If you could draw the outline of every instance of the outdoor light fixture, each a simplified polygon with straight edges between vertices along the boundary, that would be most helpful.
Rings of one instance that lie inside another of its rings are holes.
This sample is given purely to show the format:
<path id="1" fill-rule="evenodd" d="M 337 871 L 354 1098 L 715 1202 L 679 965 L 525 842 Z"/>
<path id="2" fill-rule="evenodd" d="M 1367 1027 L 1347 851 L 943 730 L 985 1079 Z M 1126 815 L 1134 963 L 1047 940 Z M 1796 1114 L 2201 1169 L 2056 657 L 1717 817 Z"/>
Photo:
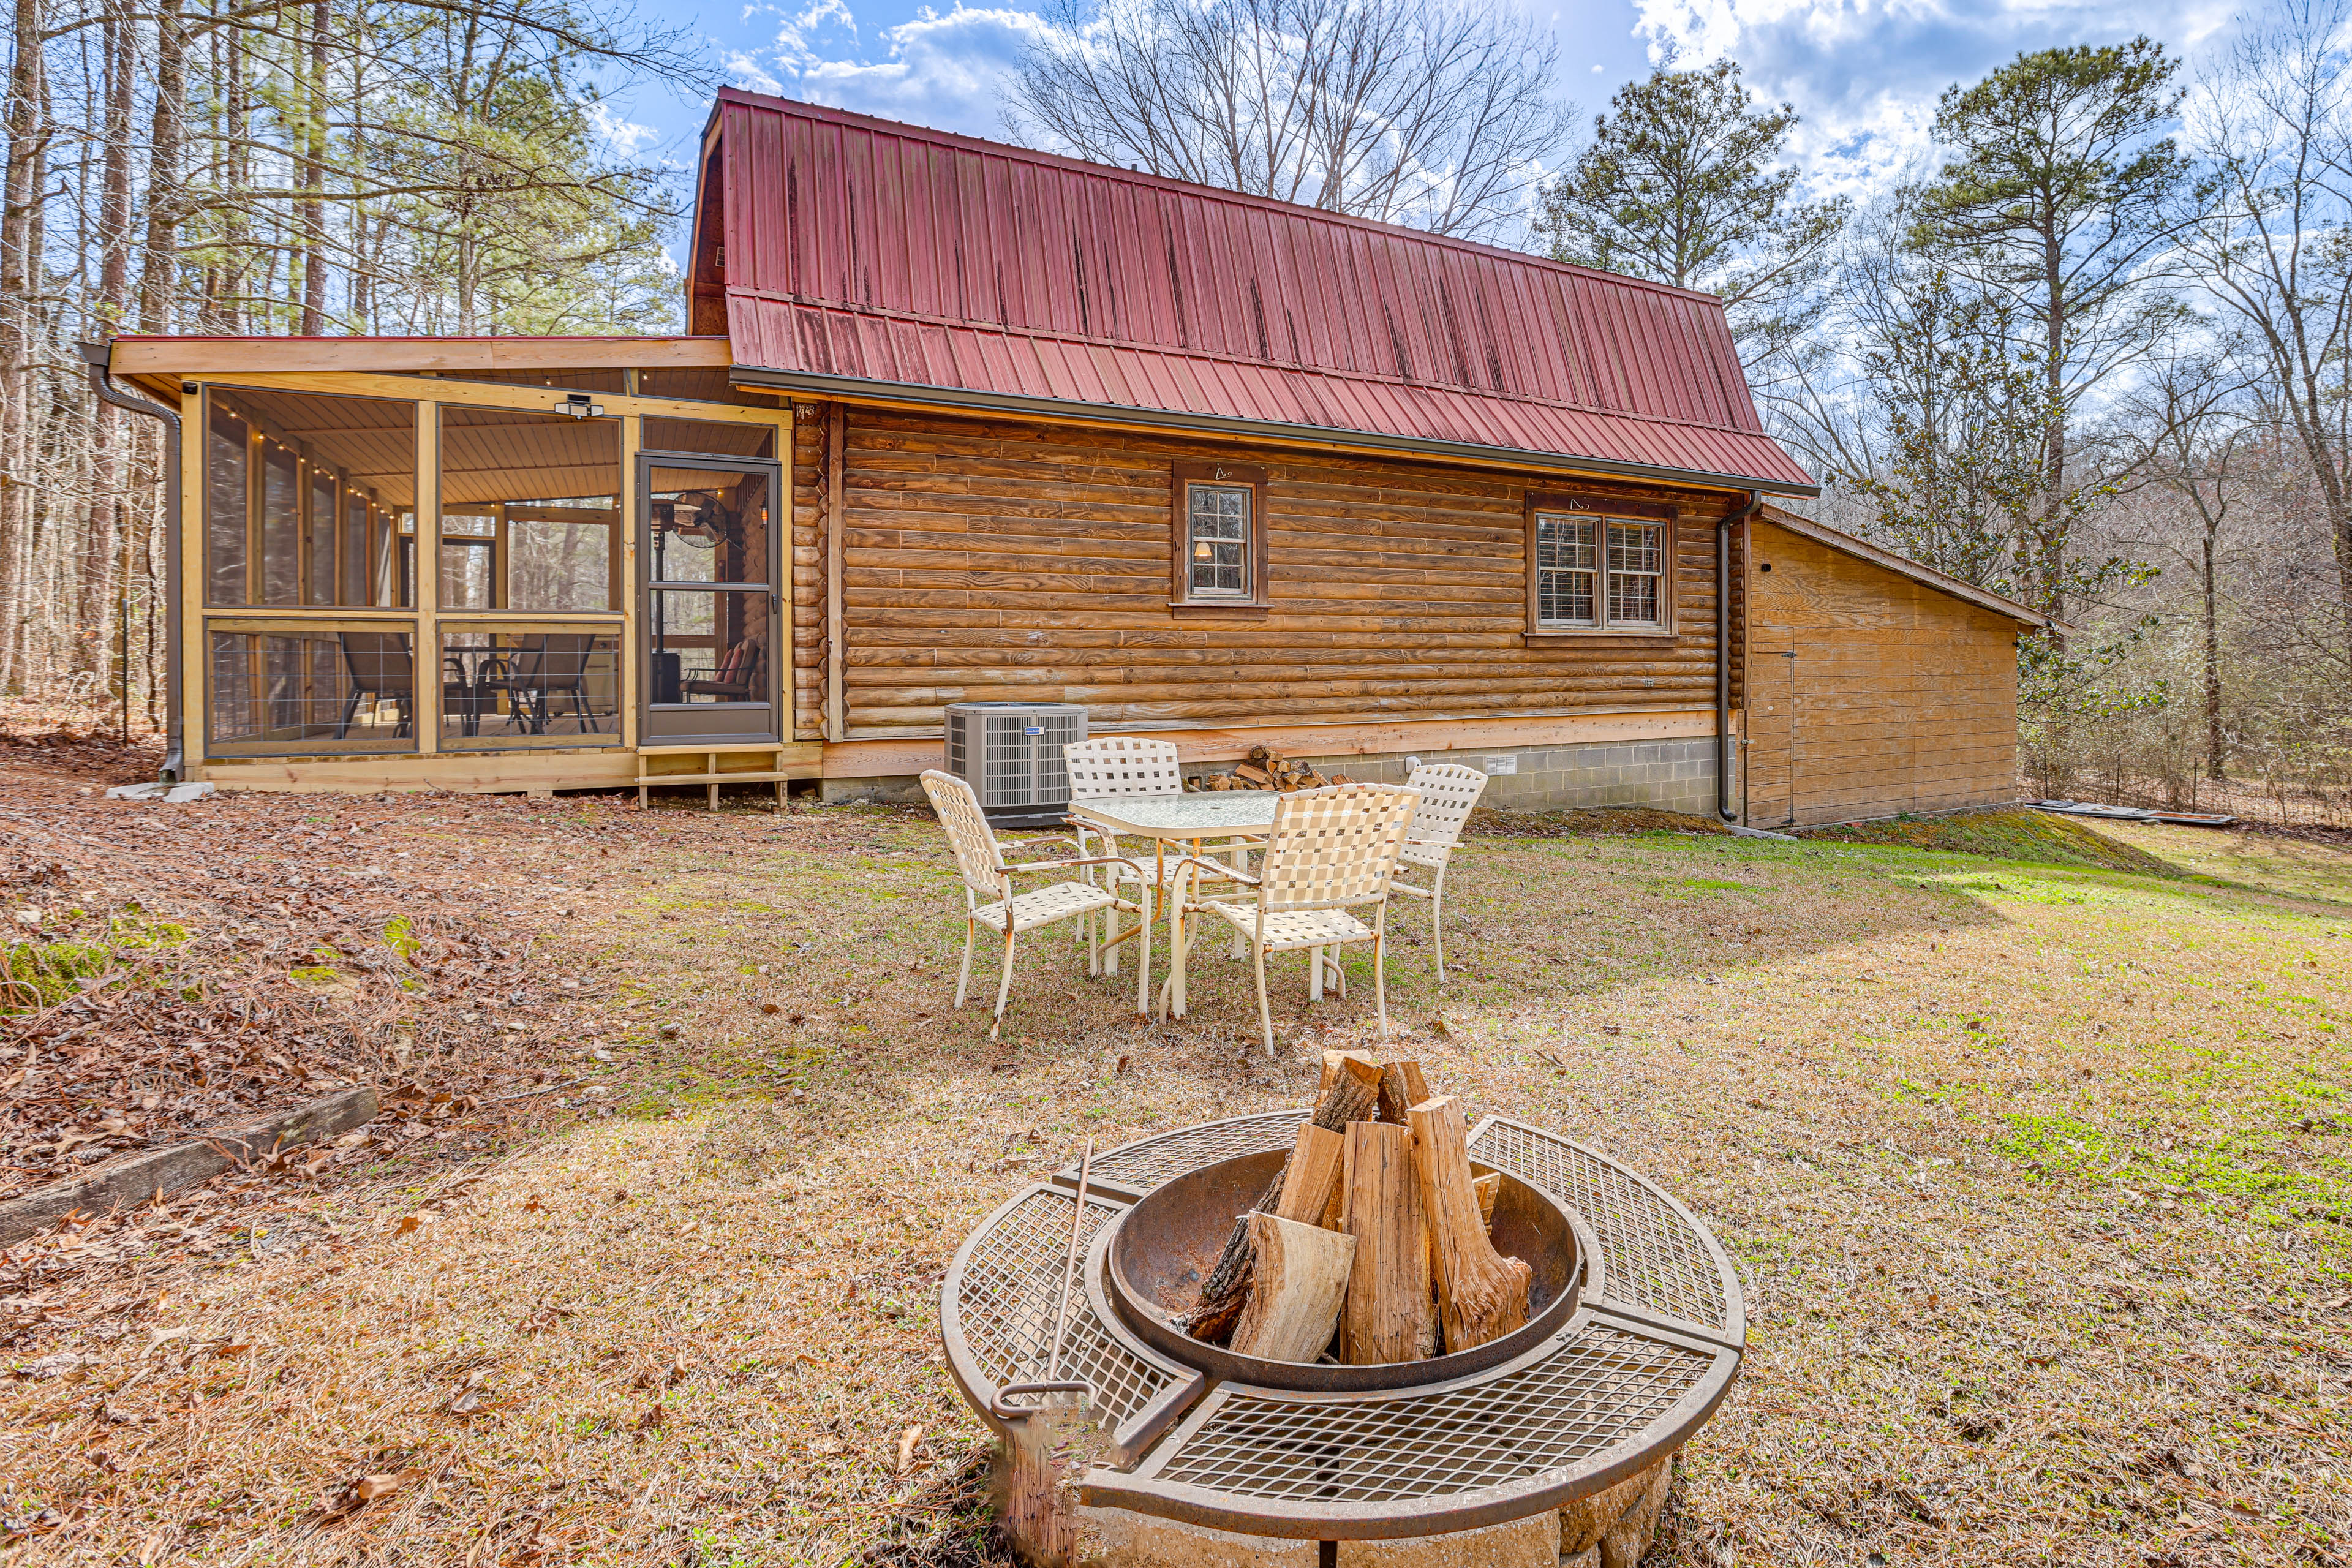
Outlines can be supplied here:
<path id="1" fill-rule="evenodd" d="M 604 412 L 603 406 L 593 402 L 587 395 L 575 393 L 569 395 L 561 409 L 574 418 L 584 418 L 603 416 Z"/>

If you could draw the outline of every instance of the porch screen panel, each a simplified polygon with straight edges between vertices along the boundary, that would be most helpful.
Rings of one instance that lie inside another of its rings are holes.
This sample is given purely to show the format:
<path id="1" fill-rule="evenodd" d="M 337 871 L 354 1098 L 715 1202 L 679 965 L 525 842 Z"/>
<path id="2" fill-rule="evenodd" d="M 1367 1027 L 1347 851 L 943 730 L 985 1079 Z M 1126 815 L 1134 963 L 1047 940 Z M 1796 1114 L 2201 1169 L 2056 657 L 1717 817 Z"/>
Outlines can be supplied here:
<path id="1" fill-rule="evenodd" d="M 335 605 L 341 582 L 337 572 L 339 505 L 337 482 L 331 473 L 312 472 L 304 522 L 304 602 L 312 605 Z"/>
<path id="2" fill-rule="evenodd" d="M 394 509 L 415 505 L 415 407 L 400 400 L 209 386 L 204 479 L 206 604 L 215 607 L 391 607 L 407 603 L 388 580 L 371 583 L 366 508 Z"/>
<path id="3" fill-rule="evenodd" d="M 207 424 L 205 485 L 206 561 L 206 602 L 216 605 L 243 605 L 248 602 L 247 569 L 248 560 L 250 426 L 231 408 L 222 406 L 216 395 Z"/>
<path id="4" fill-rule="evenodd" d="M 648 567 L 649 701 L 656 705 L 763 704 L 772 700 L 775 671 L 771 579 L 774 550 L 767 475 L 664 465 L 651 469 Z"/>
<path id="5" fill-rule="evenodd" d="M 444 626 L 441 651 L 443 687 L 439 744 L 443 750 L 560 748 L 620 743 L 621 637 L 617 625 L 558 626 L 541 625 Z"/>
<path id="6" fill-rule="evenodd" d="M 648 416 L 644 419 L 642 447 L 645 451 L 707 454 L 744 458 L 769 458 L 774 457 L 775 428 L 770 425 L 688 419 Z"/>
<path id="7" fill-rule="evenodd" d="M 300 527 L 300 479 L 298 457 L 289 449 L 265 436 L 261 447 L 259 603 L 273 606 L 292 606 L 299 604 Z"/>
<path id="8" fill-rule="evenodd" d="M 345 754 L 414 750 L 413 726 L 415 678 L 411 631 L 378 622 L 343 626 L 215 620 L 205 627 L 207 751 L 215 755 Z"/>
<path id="9" fill-rule="evenodd" d="M 622 487 L 619 421 L 609 418 L 446 405 L 442 409 L 440 542 L 442 610 L 582 614 L 618 611 L 616 575 Z"/>
<path id="10" fill-rule="evenodd" d="M 359 605 L 371 604 L 370 579 L 372 506 L 363 496 L 345 494 L 341 505 L 342 524 L 338 552 L 340 576 L 339 600 L 343 604 Z"/>

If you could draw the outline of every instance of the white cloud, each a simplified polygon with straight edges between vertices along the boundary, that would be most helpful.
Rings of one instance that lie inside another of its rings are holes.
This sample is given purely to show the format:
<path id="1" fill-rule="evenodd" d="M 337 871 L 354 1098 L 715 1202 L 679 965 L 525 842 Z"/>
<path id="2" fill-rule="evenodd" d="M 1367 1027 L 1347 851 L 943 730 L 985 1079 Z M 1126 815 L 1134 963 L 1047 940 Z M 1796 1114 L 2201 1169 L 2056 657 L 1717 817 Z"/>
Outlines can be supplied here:
<path id="1" fill-rule="evenodd" d="M 1047 25 L 1034 13 L 1009 8 L 957 6 L 944 16 L 926 7 L 911 20 L 878 32 L 879 58 L 860 47 L 855 16 L 843 0 L 811 0 L 804 9 L 780 16 L 775 44 L 769 49 L 730 55 L 728 71 L 740 85 L 827 105 L 991 139 L 1004 138 L 1001 117 L 1005 83 L 1024 48 Z"/>
<path id="2" fill-rule="evenodd" d="M 589 114 L 595 134 L 617 154 L 625 157 L 635 153 L 646 143 L 658 138 L 661 133 L 656 127 L 625 119 L 615 114 L 602 101 L 591 105 Z"/>
<path id="3" fill-rule="evenodd" d="M 1816 193 L 1867 195 L 1906 176 L 1932 171 L 1931 130 L 1937 99 L 1948 85 L 1975 80 L 2024 51 L 2067 45 L 2117 43 L 2145 32 L 2175 51 L 2190 56 L 2230 20 L 2230 0 L 2147 0 L 2130 5 L 2114 0 L 1631 0 L 1654 62 L 1695 66 L 1726 55 L 1741 62 L 1747 81 L 1762 98 L 1792 102 L 1805 121 L 1792 141 L 1791 160 L 1806 170 Z"/>

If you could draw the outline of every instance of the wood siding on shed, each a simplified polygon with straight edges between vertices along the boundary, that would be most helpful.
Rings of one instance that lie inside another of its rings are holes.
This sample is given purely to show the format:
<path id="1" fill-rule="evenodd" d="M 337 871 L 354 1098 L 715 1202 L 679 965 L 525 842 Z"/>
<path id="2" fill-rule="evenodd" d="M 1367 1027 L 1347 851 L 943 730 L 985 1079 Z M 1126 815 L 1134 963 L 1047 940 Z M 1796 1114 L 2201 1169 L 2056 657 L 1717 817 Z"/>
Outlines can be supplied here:
<path id="1" fill-rule="evenodd" d="M 1752 826 L 1808 825 L 2004 803 L 2017 799 L 2014 621 L 1760 521 L 1754 525 L 1746 572 L 1748 606 L 1747 665 L 1755 671 L 1754 705 L 1748 716 L 1747 807 Z"/>
<path id="2" fill-rule="evenodd" d="M 1097 731 L 1139 723 L 1187 726 L 1692 710 L 1714 703 L 1714 525 L 1740 498 L 1629 486 L 1579 487 L 1681 507 L 1675 587 L 1679 636 L 1554 639 L 1531 646 L 1525 635 L 1524 502 L 1529 489 L 1558 489 L 1556 479 L 1336 456 L 1305 456 L 1125 433 L 850 409 L 845 434 L 844 591 L 846 740 L 937 735 L 950 701 L 1013 700 L 1083 702 Z M 1226 616 L 1170 610 L 1171 464 L 1219 460 L 1265 467 L 1271 609 Z M 798 425 L 795 519 L 814 518 L 824 498 L 807 423 Z M 804 637 L 795 686 L 800 725 L 810 723 L 812 655 Z"/>

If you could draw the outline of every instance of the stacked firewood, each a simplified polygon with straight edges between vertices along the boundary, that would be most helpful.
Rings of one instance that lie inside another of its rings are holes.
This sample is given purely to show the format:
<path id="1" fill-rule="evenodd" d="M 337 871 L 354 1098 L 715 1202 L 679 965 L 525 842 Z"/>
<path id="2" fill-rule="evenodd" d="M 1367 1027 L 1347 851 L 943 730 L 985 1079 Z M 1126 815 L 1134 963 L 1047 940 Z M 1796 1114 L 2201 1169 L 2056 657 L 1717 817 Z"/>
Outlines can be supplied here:
<path id="1" fill-rule="evenodd" d="M 1366 1364 L 1400 1363 L 1471 1349 L 1520 1328 L 1527 1321 L 1531 1269 L 1523 1260 L 1500 1255 L 1488 1237 L 1500 1176 L 1475 1174 L 1467 1152 L 1465 1117 L 1452 1097 L 1432 1095 L 1416 1061 L 1375 1062 L 1363 1052 L 1326 1052 L 1316 1111 L 1299 1132 L 1283 1170 L 1250 1213 L 1241 1216 L 1182 1328 L 1194 1338 L 1269 1360 Z"/>
<path id="2" fill-rule="evenodd" d="M 1187 782 L 1187 788 L 1197 791 L 1275 790 L 1286 793 L 1352 782 L 1346 774 L 1336 773 L 1325 776 L 1309 765 L 1290 761 L 1265 746 L 1253 747 L 1246 759 L 1236 765 L 1231 773 L 1205 773 Z"/>

